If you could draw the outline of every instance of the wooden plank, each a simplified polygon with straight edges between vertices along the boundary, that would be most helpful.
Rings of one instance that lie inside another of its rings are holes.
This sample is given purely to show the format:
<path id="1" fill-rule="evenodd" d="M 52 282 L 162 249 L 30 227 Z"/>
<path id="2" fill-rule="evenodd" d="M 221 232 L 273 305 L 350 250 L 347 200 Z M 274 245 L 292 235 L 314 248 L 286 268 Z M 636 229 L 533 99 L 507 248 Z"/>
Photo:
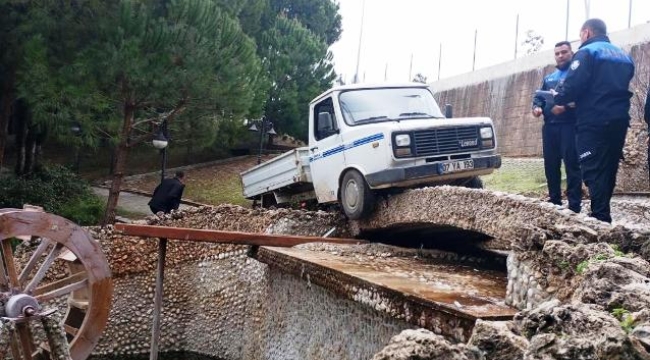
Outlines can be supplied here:
<path id="1" fill-rule="evenodd" d="M 224 243 L 244 245 L 270 246 L 277 247 L 290 247 L 301 244 L 318 242 L 342 244 L 360 244 L 367 243 L 367 241 L 355 239 L 333 238 L 299 236 L 236 232 L 172 227 L 145 225 L 125 224 L 115 224 L 115 230 L 125 235 L 155 238 L 162 238 L 191 241 L 215 243 Z"/>

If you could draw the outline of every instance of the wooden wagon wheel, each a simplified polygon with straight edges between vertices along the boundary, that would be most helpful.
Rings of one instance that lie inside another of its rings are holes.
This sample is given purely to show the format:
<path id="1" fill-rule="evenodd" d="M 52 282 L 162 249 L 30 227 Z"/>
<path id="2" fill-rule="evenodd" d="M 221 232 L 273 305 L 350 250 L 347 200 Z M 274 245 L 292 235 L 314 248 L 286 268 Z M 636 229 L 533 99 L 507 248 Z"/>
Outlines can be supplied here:
<path id="1" fill-rule="evenodd" d="M 14 209 L 0 209 L 0 316 L 15 317 L 17 311 L 22 312 L 19 316 L 28 317 L 34 310 L 34 303 L 40 309 L 42 304 L 51 304 L 56 301 L 67 300 L 68 307 L 63 324 L 70 344 L 70 355 L 73 360 L 82 360 L 88 357 L 97 343 L 106 325 L 110 309 L 113 288 L 109 266 L 99 244 L 84 229 L 61 217 L 43 212 Z M 16 336 L 11 344 L 11 349 L 14 359 L 31 359 L 34 354 L 47 347 L 32 335 L 28 322 L 16 325 Z M 11 240 L 18 237 L 35 239 L 32 251 L 20 261 L 16 260 Z M 58 267 L 66 270 L 57 279 L 53 274 L 53 269 Z"/>

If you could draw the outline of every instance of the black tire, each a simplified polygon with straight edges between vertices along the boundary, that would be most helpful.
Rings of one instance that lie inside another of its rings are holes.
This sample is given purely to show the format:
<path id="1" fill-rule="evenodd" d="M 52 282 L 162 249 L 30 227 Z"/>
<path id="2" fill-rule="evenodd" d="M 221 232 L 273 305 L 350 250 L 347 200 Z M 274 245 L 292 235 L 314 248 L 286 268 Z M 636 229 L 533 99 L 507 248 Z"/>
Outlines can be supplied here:
<path id="1" fill-rule="evenodd" d="M 462 186 L 469 188 L 478 189 L 483 189 L 483 183 L 481 179 L 477 176 L 476 176 L 467 180 Z"/>
<path id="2" fill-rule="evenodd" d="M 351 170 L 346 172 L 341 183 L 341 205 L 345 214 L 349 219 L 356 220 L 366 217 L 372 212 L 375 204 L 375 196 L 368 186 L 363 176 L 357 171 Z"/>
<path id="3" fill-rule="evenodd" d="M 260 206 L 263 208 L 277 207 L 277 202 L 275 197 L 272 193 L 270 194 L 266 194 L 261 196 L 261 202 Z"/>

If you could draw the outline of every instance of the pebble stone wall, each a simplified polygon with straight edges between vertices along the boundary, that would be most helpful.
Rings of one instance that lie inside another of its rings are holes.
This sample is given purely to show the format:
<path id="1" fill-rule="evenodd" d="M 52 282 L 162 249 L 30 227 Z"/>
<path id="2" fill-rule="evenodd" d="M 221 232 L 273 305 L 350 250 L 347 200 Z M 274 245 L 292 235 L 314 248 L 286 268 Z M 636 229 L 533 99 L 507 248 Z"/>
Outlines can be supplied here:
<path id="1" fill-rule="evenodd" d="M 295 276 L 276 270 L 249 257 L 249 247 L 241 246 L 182 243 L 170 240 L 166 264 L 160 350 L 164 352 L 183 351 L 213 356 L 226 360 L 351 359 L 368 359 L 387 344 L 392 336 L 413 326 L 350 300 L 345 299 Z M 115 290 L 109 323 L 95 351 L 96 355 L 125 355 L 144 354 L 149 351 L 155 278 L 156 254 L 155 241 L 120 236 L 109 231 L 94 232 L 102 243 L 113 270 Z M 204 224 L 211 228 L 250 231 L 264 227 L 300 235 L 319 233 L 340 225 L 338 216 L 281 210 L 265 212 L 232 207 L 194 209 L 192 214 L 167 216 L 163 219 L 153 219 L 154 223 L 179 226 Z"/>

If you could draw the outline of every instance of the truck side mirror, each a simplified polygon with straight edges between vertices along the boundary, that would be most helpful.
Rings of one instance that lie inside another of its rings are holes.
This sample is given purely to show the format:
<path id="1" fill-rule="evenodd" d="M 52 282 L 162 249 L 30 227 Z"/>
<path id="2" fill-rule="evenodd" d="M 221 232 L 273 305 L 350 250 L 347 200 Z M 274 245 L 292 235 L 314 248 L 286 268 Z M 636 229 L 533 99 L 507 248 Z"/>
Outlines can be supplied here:
<path id="1" fill-rule="evenodd" d="M 452 118 L 453 116 L 453 108 L 451 104 L 446 104 L 445 107 L 445 117 L 448 118 Z"/>
<path id="2" fill-rule="evenodd" d="M 334 133 L 334 126 L 332 117 L 329 112 L 321 112 L 318 114 L 318 118 L 317 131 L 321 138 L 326 137 Z"/>

